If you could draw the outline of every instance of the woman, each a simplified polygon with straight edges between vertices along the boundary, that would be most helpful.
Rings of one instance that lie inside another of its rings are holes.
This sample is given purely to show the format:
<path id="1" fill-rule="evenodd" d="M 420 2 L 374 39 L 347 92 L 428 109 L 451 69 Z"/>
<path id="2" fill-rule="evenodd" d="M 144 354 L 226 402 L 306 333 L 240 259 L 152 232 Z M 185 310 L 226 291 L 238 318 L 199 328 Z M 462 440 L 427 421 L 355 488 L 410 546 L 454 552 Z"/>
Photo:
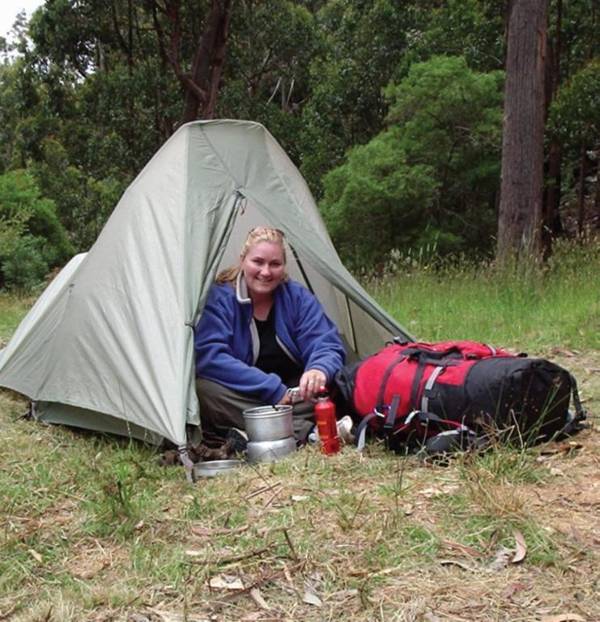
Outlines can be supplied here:
<path id="1" fill-rule="evenodd" d="M 286 272 L 286 259 L 283 235 L 279 230 L 266 227 L 255 227 L 248 235 L 241 252 L 239 265 L 222 272 L 211 289 L 201 318 L 196 328 L 195 340 L 197 387 L 203 429 L 222 434 L 230 428 L 244 429 L 243 410 L 264 404 L 291 404 L 289 389 L 298 386 L 300 398 L 304 403 L 312 399 L 321 387 L 327 385 L 344 363 L 345 351 L 336 327 L 326 315 L 317 299 L 303 286 L 288 279 Z M 297 439 L 305 440 L 313 425 L 310 419 L 313 410 L 305 405 L 294 409 L 294 428 Z"/>

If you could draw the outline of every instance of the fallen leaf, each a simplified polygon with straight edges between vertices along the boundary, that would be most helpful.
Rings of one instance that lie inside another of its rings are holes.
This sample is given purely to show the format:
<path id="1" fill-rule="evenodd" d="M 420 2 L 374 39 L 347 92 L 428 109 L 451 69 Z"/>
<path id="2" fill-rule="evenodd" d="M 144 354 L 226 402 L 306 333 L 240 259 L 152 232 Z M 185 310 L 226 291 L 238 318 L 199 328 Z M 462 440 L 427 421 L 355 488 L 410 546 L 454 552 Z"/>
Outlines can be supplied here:
<path id="1" fill-rule="evenodd" d="M 443 494 L 443 492 L 440 488 L 430 487 L 432 488 L 427 488 L 420 491 L 422 495 L 429 498 L 439 496 Z"/>
<path id="2" fill-rule="evenodd" d="M 522 561 L 526 557 L 527 551 L 527 546 L 523 535 L 519 530 L 514 530 L 513 534 L 515 538 L 516 548 L 515 552 L 511 559 L 511 563 L 518 563 Z"/>
<path id="3" fill-rule="evenodd" d="M 330 594 L 329 599 L 342 600 L 351 597 L 357 596 L 359 593 L 359 589 L 345 589 Z"/>
<path id="4" fill-rule="evenodd" d="M 297 502 L 303 501 L 309 499 L 309 497 L 305 495 L 292 495 L 291 498 L 292 501 Z"/>
<path id="5" fill-rule="evenodd" d="M 229 575 L 218 575 L 209 579 L 209 586 L 214 589 L 242 590 L 244 590 L 244 585 L 240 578 L 235 576 Z"/>
<path id="6" fill-rule="evenodd" d="M 563 614 L 551 615 L 542 617 L 541 622 L 585 622 L 585 619 L 581 616 L 577 614 L 573 613 L 565 613 Z"/>
<path id="7" fill-rule="evenodd" d="M 571 358 L 576 357 L 578 353 L 577 351 L 573 351 L 556 347 L 552 349 L 552 353 L 555 354 L 562 355 Z"/>
<path id="8" fill-rule="evenodd" d="M 43 563 L 43 559 L 40 553 L 39 553 L 33 549 L 29 549 L 28 551 L 31 556 L 39 563 Z"/>
<path id="9" fill-rule="evenodd" d="M 72 575 L 80 579 L 87 580 L 92 578 L 107 567 L 110 563 L 108 559 L 97 560 L 97 559 L 88 560 L 82 567 L 77 567 L 72 570 Z"/>
<path id="10" fill-rule="evenodd" d="M 250 594 L 255 603 L 261 608 L 265 610 L 270 610 L 269 606 L 263 597 L 259 589 L 257 588 L 253 588 L 250 590 Z"/>
<path id="11" fill-rule="evenodd" d="M 315 592 L 307 588 L 305 591 L 303 598 L 303 602 L 319 607 L 323 606 L 322 605 L 322 601 Z"/>
<path id="12" fill-rule="evenodd" d="M 140 530 L 143 528 L 145 524 L 143 520 L 140 520 L 134 527 L 134 529 L 139 531 Z"/>
<path id="13" fill-rule="evenodd" d="M 567 454 L 573 451 L 584 448 L 582 444 L 574 441 L 568 441 L 560 444 L 556 446 L 543 448 L 540 453 L 545 456 L 550 455 L 554 455 L 558 454 L 563 453 Z"/>

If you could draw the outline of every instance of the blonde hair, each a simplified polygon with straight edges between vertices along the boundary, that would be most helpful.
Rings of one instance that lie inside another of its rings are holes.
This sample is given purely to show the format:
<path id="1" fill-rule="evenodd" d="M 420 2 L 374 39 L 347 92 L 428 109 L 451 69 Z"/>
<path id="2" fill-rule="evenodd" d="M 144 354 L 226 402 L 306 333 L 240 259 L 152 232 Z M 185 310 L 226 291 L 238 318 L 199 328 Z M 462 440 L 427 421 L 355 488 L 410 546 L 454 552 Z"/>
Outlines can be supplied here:
<path id="1" fill-rule="evenodd" d="M 216 282 L 220 284 L 225 283 L 234 283 L 241 269 L 241 264 L 244 259 L 252 247 L 257 244 L 263 242 L 269 242 L 279 244 L 282 250 L 284 266 L 286 263 L 286 253 L 284 241 L 284 234 L 281 230 L 274 228 L 262 226 L 257 226 L 249 231 L 240 253 L 240 257 L 238 265 L 227 268 L 222 271 L 217 275 Z M 287 279 L 287 273 L 283 279 Z"/>

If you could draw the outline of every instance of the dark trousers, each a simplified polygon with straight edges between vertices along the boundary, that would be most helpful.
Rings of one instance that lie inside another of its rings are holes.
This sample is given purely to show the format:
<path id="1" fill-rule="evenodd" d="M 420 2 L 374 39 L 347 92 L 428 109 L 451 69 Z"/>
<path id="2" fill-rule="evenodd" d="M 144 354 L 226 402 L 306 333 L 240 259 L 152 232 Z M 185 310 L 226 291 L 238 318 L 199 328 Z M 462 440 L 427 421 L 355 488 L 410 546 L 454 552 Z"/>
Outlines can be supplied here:
<path id="1" fill-rule="evenodd" d="M 229 428 L 245 429 L 243 410 L 266 405 L 256 398 L 234 391 L 214 382 L 199 377 L 196 381 L 196 390 L 200 407 L 200 415 L 202 430 L 225 437 Z M 305 442 L 308 435 L 314 426 L 314 404 L 310 402 L 301 402 L 294 405 L 293 414 L 294 435 L 297 441 Z"/>

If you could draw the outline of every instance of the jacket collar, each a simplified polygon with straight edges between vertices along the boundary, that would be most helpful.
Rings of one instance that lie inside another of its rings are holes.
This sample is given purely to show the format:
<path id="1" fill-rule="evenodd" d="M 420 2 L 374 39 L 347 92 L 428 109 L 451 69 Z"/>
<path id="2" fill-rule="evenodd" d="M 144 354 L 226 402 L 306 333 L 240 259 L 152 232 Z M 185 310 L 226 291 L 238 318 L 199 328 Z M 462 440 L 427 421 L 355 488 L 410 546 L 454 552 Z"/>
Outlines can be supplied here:
<path id="1" fill-rule="evenodd" d="M 248 293 L 248 290 L 242 271 L 240 270 L 236 278 L 235 284 L 236 300 L 241 304 L 251 304 L 251 300 Z"/>

